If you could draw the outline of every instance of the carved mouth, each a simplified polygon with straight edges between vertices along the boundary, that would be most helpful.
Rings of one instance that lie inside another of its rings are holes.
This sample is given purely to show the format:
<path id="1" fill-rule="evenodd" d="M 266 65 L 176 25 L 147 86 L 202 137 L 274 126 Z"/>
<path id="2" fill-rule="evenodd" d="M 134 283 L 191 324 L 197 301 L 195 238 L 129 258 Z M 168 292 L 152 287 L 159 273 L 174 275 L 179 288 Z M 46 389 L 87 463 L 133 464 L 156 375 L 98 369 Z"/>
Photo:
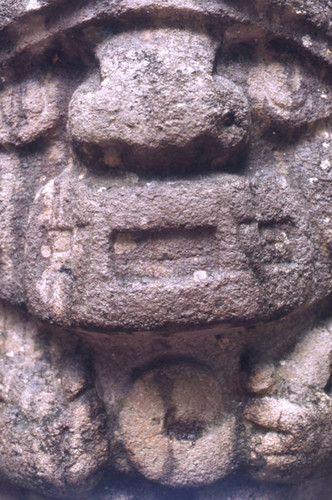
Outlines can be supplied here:
<path id="1" fill-rule="evenodd" d="M 286 313 L 308 299 L 307 292 L 311 277 L 311 244 L 304 235 L 301 207 L 288 206 L 287 200 L 292 194 L 276 182 L 256 185 L 255 191 L 249 181 L 237 176 L 222 174 L 193 180 L 161 181 L 131 185 L 91 181 L 91 176 L 84 178 L 68 173 L 54 183 L 46 186 L 37 199 L 27 245 L 27 286 L 29 294 L 29 306 L 35 314 L 58 323 L 96 329 L 141 329 L 160 328 L 169 325 L 207 324 L 223 321 L 247 322 L 276 317 Z"/>
<path id="2" fill-rule="evenodd" d="M 204 226 L 192 228 L 173 228 L 165 229 L 114 231 L 111 238 L 111 252 L 113 252 L 115 276 L 122 282 L 131 282 L 140 279 L 160 279 L 175 276 L 183 277 L 193 275 L 197 280 L 206 278 L 209 272 L 217 270 L 218 264 L 218 240 L 215 226 Z"/>

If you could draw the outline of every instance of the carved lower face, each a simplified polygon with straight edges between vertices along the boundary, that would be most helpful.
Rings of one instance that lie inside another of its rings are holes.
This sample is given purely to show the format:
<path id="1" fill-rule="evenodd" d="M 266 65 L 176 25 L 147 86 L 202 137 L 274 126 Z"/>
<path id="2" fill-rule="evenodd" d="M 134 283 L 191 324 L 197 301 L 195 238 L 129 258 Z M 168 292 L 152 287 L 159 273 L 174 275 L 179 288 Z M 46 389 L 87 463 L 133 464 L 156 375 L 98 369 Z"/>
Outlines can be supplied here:
<path id="1" fill-rule="evenodd" d="M 327 298 L 332 290 L 331 259 L 331 190 L 332 157 L 331 94 L 328 63 L 321 68 L 314 57 L 327 58 L 322 43 L 294 36 L 294 50 L 251 15 L 244 25 L 225 7 L 209 5 L 203 9 L 190 0 L 180 6 L 172 0 L 164 11 L 153 3 L 152 13 L 133 1 L 127 14 L 103 7 L 107 20 L 86 28 L 87 16 L 99 16 L 95 3 L 80 21 L 84 26 L 62 51 L 53 51 L 48 75 L 39 74 L 1 94 L 3 123 L 0 128 L 1 199 L 3 206 L 0 276 L 4 300 L 27 305 L 28 312 L 44 324 L 16 329 L 13 312 L 4 312 L 0 352 L 6 362 L 0 372 L 5 378 L 1 419 L 10 422 L 10 436 L 0 446 L 6 463 L 4 477 L 16 482 L 20 462 L 28 469 L 31 445 L 23 442 L 20 456 L 13 443 L 18 418 L 11 417 L 13 406 L 32 432 L 37 453 L 22 483 L 50 494 L 66 494 L 85 487 L 107 463 L 117 472 L 138 473 L 153 481 L 174 487 L 206 485 L 226 478 L 237 469 L 258 480 L 285 482 L 299 480 L 329 469 L 331 453 L 331 324 L 326 318 L 319 324 L 319 314 L 328 315 Z M 27 337 L 26 357 L 34 362 L 29 377 L 39 379 L 38 391 L 55 406 L 36 409 L 31 393 L 20 392 L 12 399 L 10 373 L 22 378 L 20 344 Z M 44 455 L 39 453 L 49 436 L 53 437 L 45 456 L 58 456 L 43 472 Z M 72 67 L 80 55 L 88 70 L 77 79 Z M 35 104 L 36 87 L 46 86 L 42 103 Z M 14 121 L 8 96 L 23 116 Z M 34 364 L 40 359 L 48 382 L 44 381 Z M 141 29 L 132 29 L 131 8 Z M 286 9 L 280 27 L 294 15 Z M 110 35 L 109 15 L 117 27 Z M 66 50 L 73 53 L 65 65 Z M 87 360 L 92 352 L 92 371 Z"/>

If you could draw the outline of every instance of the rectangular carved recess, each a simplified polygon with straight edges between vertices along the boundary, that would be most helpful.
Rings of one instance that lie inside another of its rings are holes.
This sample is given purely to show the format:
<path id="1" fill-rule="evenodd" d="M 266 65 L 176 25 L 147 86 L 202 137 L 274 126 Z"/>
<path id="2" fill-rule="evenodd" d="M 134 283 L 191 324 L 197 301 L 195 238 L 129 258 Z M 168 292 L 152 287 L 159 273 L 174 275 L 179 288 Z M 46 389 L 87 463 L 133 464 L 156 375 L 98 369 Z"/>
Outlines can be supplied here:
<path id="1" fill-rule="evenodd" d="M 218 241 L 216 235 L 216 228 L 212 226 L 190 228 L 178 228 L 116 231 L 111 234 L 111 257 L 115 276 L 119 279 L 128 281 L 139 278 L 157 279 L 175 276 L 188 276 L 199 270 L 210 270 L 218 267 Z"/>

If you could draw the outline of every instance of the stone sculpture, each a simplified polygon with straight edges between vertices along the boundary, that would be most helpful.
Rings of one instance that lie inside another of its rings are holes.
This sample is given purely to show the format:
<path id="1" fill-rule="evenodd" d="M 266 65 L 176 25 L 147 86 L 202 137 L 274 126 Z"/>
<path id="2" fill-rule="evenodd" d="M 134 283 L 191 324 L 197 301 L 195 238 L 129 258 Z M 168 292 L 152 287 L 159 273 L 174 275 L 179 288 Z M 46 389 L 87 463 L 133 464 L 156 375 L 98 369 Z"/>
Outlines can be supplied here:
<path id="1" fill-rule="evenodd" d="M 73 3 L 59 0 L 0 1 L 1 47 L 0 106 L 0 263 L 1 302 L 0 323 L 0 480 L 56 498 L 130 498 L 131 483 L 135 498 L 238 498 L 303 498 L 303 480 L 313 498 L 331 498 L 323 492 L 332 471 L 332 337 L 331 306 L 332 278 L 332 175 L 331 6 L 328 1 L 280 0 L 267 1 L 223 0 L 81 0 Z M 119 474 L 125 482 L 117 489 Z M 101 480 L 107 490 L 97 490 Z"/>

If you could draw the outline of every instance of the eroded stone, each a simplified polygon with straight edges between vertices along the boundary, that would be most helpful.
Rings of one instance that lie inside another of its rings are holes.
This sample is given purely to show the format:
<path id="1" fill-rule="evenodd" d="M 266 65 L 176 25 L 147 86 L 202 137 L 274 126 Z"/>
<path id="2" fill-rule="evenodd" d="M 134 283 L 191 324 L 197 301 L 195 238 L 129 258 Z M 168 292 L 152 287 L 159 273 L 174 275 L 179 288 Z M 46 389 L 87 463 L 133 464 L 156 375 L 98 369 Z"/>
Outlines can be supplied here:
<path id="1" fill-rule="evenodd" d="M 330 7 L 327 2 L 277 0 L 270 2 L 171 0 L 165 3 L 146 0 L 68 2 L 43 0 L 0 3 L 1 51 L 0 194 L 0 299 L 0 423 L 1 479 L 56 498 L 180 498 L 185 491 L 189 498 L 302 498 L 305 486 L 313 498 L 328 498 L 329 479 L 315 479 L 331 474 L 331 274 L 332 166 Z"/>
<path id="2" fill-rule="evenodd" d="M 69 112 L 69 132 L 84 158 L 95 167 L 100 160 L 99 155 L 110 168 L 172 173 L 227 164 L 235 161 L 249 140 L 250 118 L 248 101 L 240 89 L 229 80 L 213 74 L 216 44 L 214 40 L 202 34 L 181 30 L 160 29 L 124 33 L 107 39 L 96 49 L 100 65 L 100 77 L 95 75 L 78 88 L 71 101 Z"/>
<path id="3" fill-rule="evenodd" d="M 184 363 L 165 365 L 146 372 L 134 383 L 128 394 L 120 415 L 120 425 L 124 443 L 136 468 L 148 478 L 172 486 L 191 486 L 211 483 L 225 476 L 232 470 L 233 460 L 234 425 L 235 420 L 223 403 L 222 393 L 219 384 L 205 368 Z"/>

